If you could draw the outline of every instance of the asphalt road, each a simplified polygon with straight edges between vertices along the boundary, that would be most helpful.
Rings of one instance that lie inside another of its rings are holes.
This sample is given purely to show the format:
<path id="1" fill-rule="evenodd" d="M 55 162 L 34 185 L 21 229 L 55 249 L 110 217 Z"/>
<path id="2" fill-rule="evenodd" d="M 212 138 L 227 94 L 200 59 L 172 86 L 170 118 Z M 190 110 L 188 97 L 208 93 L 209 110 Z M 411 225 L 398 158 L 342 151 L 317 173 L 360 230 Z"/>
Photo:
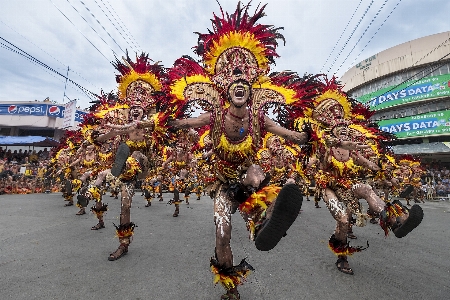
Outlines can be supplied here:
<path id="1" fill-rule="evenodd" d="M 0 299 L 153 299 L 164 300 L 193 299 L 200 300 L 219 299 L 224 289 L 219 285 L 214 287 L 208 261 L 214 252 L 214 233 L 212 199 L 203 196 L 200 201 L 191 200 L 191 205 L 182 204 L 179 218 L 172 217 L 174 207 L 166 204 L 171 195 L 164 194 L 165 202 L 154 202 L 150 208 L 144 207 L 145 202 L 137 191 L 132 208 L 132 220 L 138 226 L 128 255 L 111 263 L 106 257 L 119 246 L 112 223 L 118 224 L 119 201 L 105 196 L 110 209 L 105 216 L 106 229 L 91 232 L 90 227 L 97 223 L 93 213 L 76 217 L 77 207 L 65 207 L 61 194 L 0 195 Z M 243 220 L 237 213 L 233 217 L 232 246 L 236 264 L 244 257 L 256 269 L 240 289 L 241 298 L 246 300 L 328 299 L 362 300 L 367 299 L 450 299 L 450 202 L 428 202 L 422 205 L 425 215 L 422 224 L 406 237 L 398 239 L 391 235 L 386 238 L 378 225 L 369 224 L 365 227 L 353 229 L 359 239 L 352 241 L 353 246 L 370 244 L 369 249 L 351 256 L 349 261 L 356 275 L 351 276 L 339 272 L 334 265 L 336 258 L 326 246 L 334 227 L 334 222 L 325 208 L 315 209 L 313 203 L 304 201 L 301 214 L 275 249 L 268 252 L 259 252 L 249 240 Z"/>

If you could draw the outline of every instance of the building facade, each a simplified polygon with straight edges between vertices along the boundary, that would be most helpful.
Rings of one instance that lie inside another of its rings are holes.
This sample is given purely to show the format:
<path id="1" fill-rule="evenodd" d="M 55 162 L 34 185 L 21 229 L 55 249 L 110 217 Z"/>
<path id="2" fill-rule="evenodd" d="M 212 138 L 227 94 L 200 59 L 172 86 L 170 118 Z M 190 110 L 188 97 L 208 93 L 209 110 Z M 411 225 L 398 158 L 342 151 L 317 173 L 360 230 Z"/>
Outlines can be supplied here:
<path id="1" fill-rule="evenodd" d="M 63 127 L 65 109 L 65 105 L 56 104 L 49 102 L 41 102 L 37 101 L 31 102 L 12 102 L 0 102 L 0 136 L 39 136 L 52 138 L 58 140 L 63 136 L 66 129 L 76 129 L 86 112 L 80 110 L 76 110 L 74 116 L 74 121 L 71 127 Z"/>
<path id="2" fill-rule="evenodd" d="M 345 86 L 344 90 L 354 98 L 370 107 L 375 113 L 372 119 L 377 122 L 382 130 L 395 134 L 398 139 L 394 144 L 393 149 L 396 154 L 411 154 L 421 156 L 424 161 L 437 160 L 450 162 L 450 31 L 428 36 L 404 43 L 383 51 L 368 58 L 354 66 L 339 79 Z"/>

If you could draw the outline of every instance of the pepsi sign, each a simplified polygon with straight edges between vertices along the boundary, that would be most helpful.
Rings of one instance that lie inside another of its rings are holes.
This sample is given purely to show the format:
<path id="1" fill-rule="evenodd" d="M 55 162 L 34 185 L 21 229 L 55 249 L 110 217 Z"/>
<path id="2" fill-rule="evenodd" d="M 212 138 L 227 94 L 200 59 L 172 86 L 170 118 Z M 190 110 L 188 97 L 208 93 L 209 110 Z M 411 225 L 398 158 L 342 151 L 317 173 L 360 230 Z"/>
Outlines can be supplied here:
<path id="1" fill-rule="evenodd" d="M 9 114 L 12 115 L 24 115 L 41 116 L 45 116 L 47 111 L 47 105 L 39 104 L 41 105 L 32 105 L 12 104 L 1 104 L 0 107 L 0 114 L 5 115 Z"/>
<path id="2" fill-rule="evenodd" d="M 79 123 L 83 122 L 84 117 L 87 113 L 82 111 L 76 110 L 75 113 L 75 122 L 79 122 Z"/>
<path id="3" fill-rule="evenodd" d="M 0 115 L 22 115 L 41 116 L 45 116 L 57 118 L 63 118 L 64 116 L 65 107 L 60 105 L 48 104 L 0 104 Z M 84 117 L 87 113 L 83 111 L 76 110 L 75 115 L 75 122 L 82 122 Z"/>
<path id="4" fill-rule="evenodd" d="M 55 117 L 62 118 L 64 117 L 64 108 L 63 106 L 53 105 L 47 105 L 47 116 L 51 117 Z"/>

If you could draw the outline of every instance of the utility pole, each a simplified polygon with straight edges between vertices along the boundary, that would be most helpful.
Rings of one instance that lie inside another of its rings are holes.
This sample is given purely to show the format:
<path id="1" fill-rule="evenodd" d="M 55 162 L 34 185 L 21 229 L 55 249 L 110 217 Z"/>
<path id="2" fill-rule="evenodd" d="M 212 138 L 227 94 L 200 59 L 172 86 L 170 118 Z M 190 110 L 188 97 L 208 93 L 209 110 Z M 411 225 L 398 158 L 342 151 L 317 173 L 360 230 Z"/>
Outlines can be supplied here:
<path id="1" fill-rule="evenodd" d="M 66 95 L 66 93 L 65 95 L 67 85 L 68 79 L 69 66 L 68 65 L 66 76 L 65 86 L 64 88 L 63 103 L 64 103 Z"/>

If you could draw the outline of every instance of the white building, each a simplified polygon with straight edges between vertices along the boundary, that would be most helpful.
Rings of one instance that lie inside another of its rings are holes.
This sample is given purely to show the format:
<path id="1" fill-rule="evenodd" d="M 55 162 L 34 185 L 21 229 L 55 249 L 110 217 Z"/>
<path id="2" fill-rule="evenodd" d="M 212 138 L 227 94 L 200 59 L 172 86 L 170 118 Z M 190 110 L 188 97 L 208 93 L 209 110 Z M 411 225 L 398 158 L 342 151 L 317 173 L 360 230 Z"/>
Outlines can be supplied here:
<path id="1" fill-rule="evenodd" d="M 421 38 L 401 44 L 378 53 L 368 58 L 354 66 L 339 79 L 345 86 L 344 90 L 359 101 L 366 104 L 377 113 L 371 118 L 378 123 L 381 129 L 395 134 L 399 140 L 395 143 L 394 152 L 398 154 L 416 154 L 422 156 L 423 160 L 434 159 L 450 162 L 450 31 Z"/>

